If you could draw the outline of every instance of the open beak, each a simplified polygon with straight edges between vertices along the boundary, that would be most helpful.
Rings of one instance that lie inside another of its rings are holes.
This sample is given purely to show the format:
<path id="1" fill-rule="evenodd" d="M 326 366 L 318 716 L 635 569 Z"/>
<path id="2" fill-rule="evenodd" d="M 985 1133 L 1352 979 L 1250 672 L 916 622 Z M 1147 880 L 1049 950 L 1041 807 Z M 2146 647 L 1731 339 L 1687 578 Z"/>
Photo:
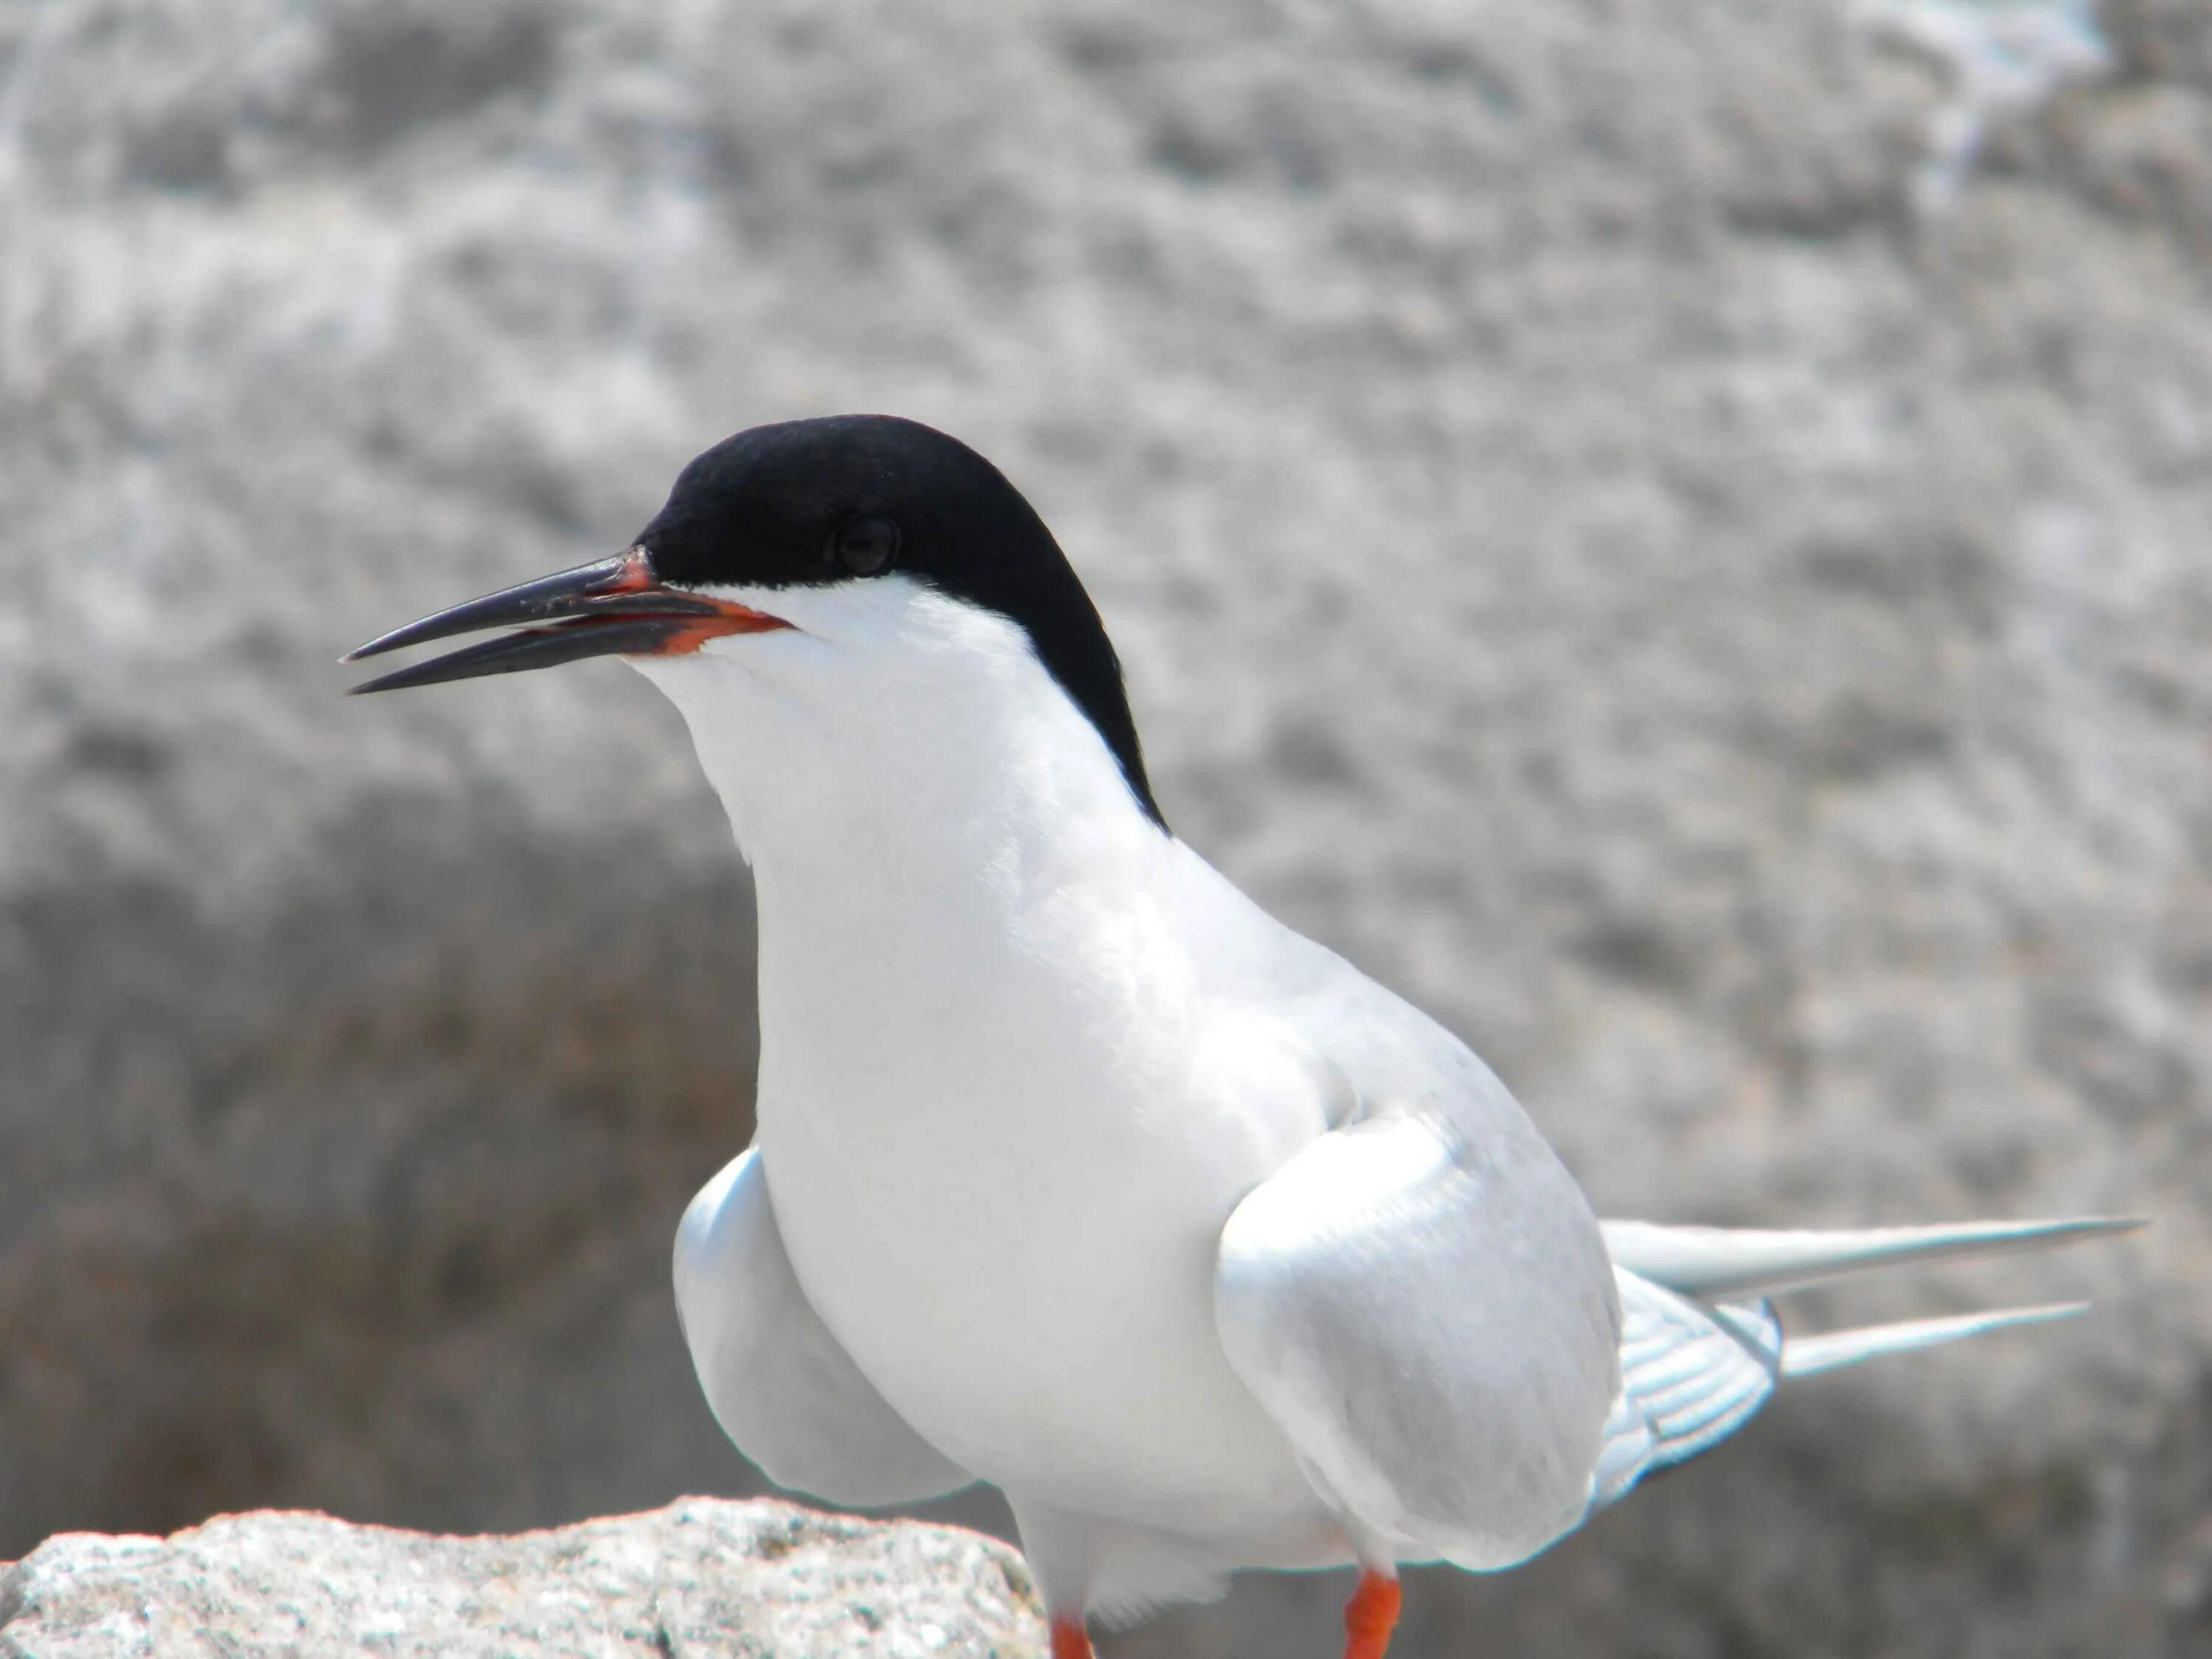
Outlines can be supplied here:
<path id="1" fill-rule="evenodd" d="M 521 630 L 459 649 L 351 688 L 355 695 L 549 666 L 602 654 L 666 655 L 690 653 L 714 637 L 788 629 L 788 622 L 745 606 L 666 587 L 653 576 L 646 549 L 634 546 L 618 556 L 544 577 L 449 608 L 385 635 L 350 652 L 343 660 L 351 662 L 421 643 L 483 629 L 520 625 Z"/>

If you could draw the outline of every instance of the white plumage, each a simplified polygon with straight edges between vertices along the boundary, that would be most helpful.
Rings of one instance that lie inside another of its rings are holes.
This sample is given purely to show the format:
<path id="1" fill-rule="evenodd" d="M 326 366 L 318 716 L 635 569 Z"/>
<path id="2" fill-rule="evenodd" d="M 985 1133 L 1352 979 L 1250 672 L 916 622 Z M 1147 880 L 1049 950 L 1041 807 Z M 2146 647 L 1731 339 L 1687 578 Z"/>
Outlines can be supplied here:
<path id="1" fill-rule="evenodd" d="M 843 1501 L 887 1502 L 982 1477 L 1006 1490 L 1054 1606 L 1114 1613 L 1204 1593 L 1230 1568 L 1447 1559 L 1484 1570 L 1523 1560 L 1637 1481 L 1730 1433 L 1766 1399 L 1790 1352 L 1759 1294 L 1851 1270 L 2075 1237 L 2100 1223 L 1838 1235 L 1747 1233 L 1596 1222 L 1564 1168 L 1488 1068 L 1434 1022 L 1270 918 L 1136 809 L 1107 749 L 1005 620 L 896 578 L 855 589 L 720 594 L 789 617 L 794 629 L 639 665 L 679 706 L 757 873 L 760 915 L 763 1049 L 757 1145 L 696 1202 L 678 1242 L 678 1291 L 707 1394 L 738 1443 L 785 1483 Z"/>

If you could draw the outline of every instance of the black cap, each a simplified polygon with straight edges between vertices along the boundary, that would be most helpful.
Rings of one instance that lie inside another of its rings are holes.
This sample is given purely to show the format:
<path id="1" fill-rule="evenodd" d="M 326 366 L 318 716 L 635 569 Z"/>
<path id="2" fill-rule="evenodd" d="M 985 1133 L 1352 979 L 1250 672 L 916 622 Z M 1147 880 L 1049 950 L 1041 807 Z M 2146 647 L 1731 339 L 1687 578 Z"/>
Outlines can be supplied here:
<path id="1" fill-rule="evenodd" d="M 918 422 L 888 416 L 850 415 L 762 426 L 737 434 L 697 456 L 679 474 L 665 504 L 637 538 L 660 582 L 696 586 L 722 584 L 769 588 L 860 581 L 896 570 L 1007 619 L 1024 631 L 1040 662 L 1102 736 L 1145 813 L 1165 829 L 1147 779 L 1116 656 L 1092 603 L 1042 520 L 994 465 L 958 441 Z"/>

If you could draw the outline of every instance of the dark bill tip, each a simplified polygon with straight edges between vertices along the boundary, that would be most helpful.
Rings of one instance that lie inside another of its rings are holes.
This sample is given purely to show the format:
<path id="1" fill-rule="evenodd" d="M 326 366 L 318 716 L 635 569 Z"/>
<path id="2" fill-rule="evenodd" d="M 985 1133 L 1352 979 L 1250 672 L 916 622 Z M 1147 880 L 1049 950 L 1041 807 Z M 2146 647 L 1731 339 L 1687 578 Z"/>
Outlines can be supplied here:
<path id="1" fill-rule="evenodd" d="M 341 661 L 352 662 L 439 639 L 491 628 L 538 623 L 603 611 L 623 596 L 655 590 L 658 611 L 680 608 L 687 597 L 657 590 L 644 549 L 635 546 L 617 556 L 537 579 L 449 608 L 386 633 L 351 651 Z"/>
<path id="2" fill-rule="evenodd" d="M 661 654 L 678 647 L 679 636 L 700 631 L 696 621 L 671 617 L 582 620 L 517 632 L 474 644 L 397 671 L 349 689 L 348 695 L 355 696 L 553 666 L 592 657 L 611 654 Z"/>

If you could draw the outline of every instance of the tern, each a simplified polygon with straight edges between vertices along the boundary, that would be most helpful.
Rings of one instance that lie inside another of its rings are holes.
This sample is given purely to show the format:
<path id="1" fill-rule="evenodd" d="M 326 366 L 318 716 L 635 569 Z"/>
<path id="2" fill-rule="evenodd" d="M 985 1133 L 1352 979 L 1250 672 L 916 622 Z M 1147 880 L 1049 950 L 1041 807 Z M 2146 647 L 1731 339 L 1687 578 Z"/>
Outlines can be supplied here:
<path id="1" fill-rule="evenodd" d="M 706 1400 L 735 1444 L 778 1484 L 842 1506 L 901 1505 L 988 1480 L 1006 1493 L 1046 1607 L 1054 1659 L 1090 1656 L 1090 1631 L 1217 1593 L 1237 1569 L 1359 1569 L 1345 1617 L 1347 1659 L 1382 1659 L 1398 1613 L 1402 1564 L 1498 1570 L 1524 1561 L 1660 1470 L 1733 1434 L 1787 1377 L 2076 1311 L 2071 1304 L 1802 1335 L 1784 1333 L 1770 1296 L 1864 1270 L 2087 1239 L 2141 1224 L 2103 1218 L 1776 1232 L 1602 1221 L 1526 1112 L 1472 1050 L 1431 1018 L 1262 910 L 1170 830 L 1150 785 L 1115 651 L 1086 592 L 1041 517 L 996 467 L 953 437 L 890 416 L 848 416 L 757 427 L 705 451 L 625 551 L 436 613 L 360 647 L 354 659 L 482 629 L 513 629 L 356 688 L 385 690 L 621 654 L 678 705 L 757 886 L 760 1046 L 755 1139 L 689 1206 L 674 1245 L 676 1303 Z"/>

